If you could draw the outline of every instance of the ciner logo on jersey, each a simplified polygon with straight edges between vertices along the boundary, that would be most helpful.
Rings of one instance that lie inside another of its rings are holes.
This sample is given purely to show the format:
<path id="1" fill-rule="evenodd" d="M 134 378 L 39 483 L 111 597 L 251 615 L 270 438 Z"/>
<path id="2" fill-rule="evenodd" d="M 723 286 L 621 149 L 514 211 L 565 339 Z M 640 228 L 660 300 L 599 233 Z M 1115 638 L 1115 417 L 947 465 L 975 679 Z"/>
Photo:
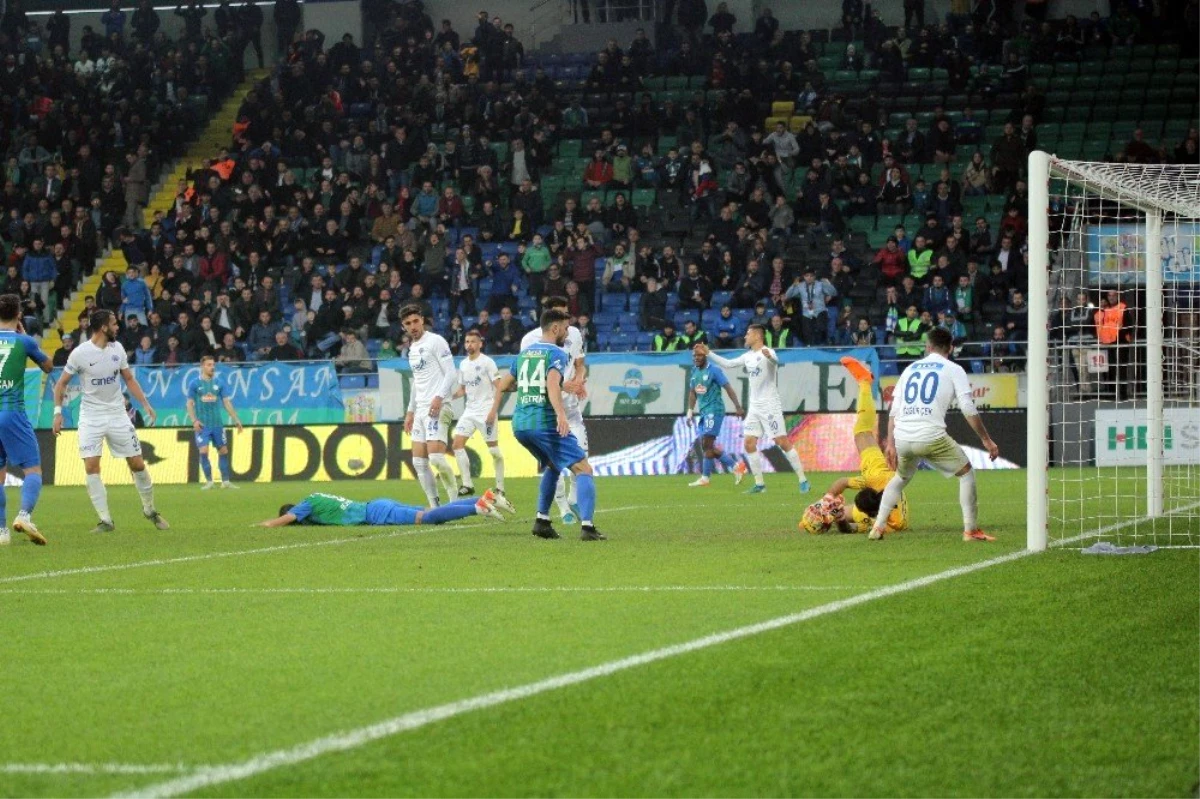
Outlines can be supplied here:
<path id="1" fill-rule="evenodd" d="M 97 378 L 92 378 L 90 382 L 92 386 L 105 386 L 114 384 L 118 378 L 118 373 L 115 373 L 109 377 Z"/>

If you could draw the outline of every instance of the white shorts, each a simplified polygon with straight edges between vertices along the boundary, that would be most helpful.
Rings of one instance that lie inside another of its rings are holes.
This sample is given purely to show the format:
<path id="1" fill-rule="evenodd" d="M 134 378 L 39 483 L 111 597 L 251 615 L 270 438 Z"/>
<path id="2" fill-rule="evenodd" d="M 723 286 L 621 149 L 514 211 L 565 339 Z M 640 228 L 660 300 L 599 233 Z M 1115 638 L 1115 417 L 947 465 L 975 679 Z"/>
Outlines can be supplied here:
<path id="1" fill-rule="evenodd" d="M 567 409 L 567 418 L 571 433 L 574 435 L 585 454 L 589 452 L 589 441 L 587 432 L 582 414 L 578 407 L 571 409 Z"/>
<path id="2" fill-rule="evenodd" d="M 465 414 L 454 427 L 454 436 L 469 439 L 478 431 L 482 434 L 486 442 L 493 442 L 497 441 L 498 432 L 495 424 L 487 424 L 485 417 L 475 416 Z"/>
<path id="3" fill-rule="evenodd" d="M 125 415 L 100 418 L 81 418 L 77 433 L 79 448 L 81 458 L 100 457 L 103 453 L 103 444 L 107 441 L 109 452 L 114 458 L 128 458 L 142 455 L 141 445 L 132 421 Z"/>
<path id="4" fill-rule="evenodd" d="M 915 474 L 921 461 L 925 461 L 947 477 L 955 475 L 965 467 L 969 462 L 960 445 L 948 435 L 944 435 L 931 442 L 913 442 L 896 440 L 897 458 L 897 474 L 907 480 Z"/>
<path id="5" fill-rule="evenodd" d="M 747 413 L 743 425 L 743 433 L 746 438 L 753 437 L 757 439 L 774 439 L 789 434 L 781 411 L 777 410 L 762 411 L 758 410 L 752 410 Z"/>
<path id="6" fill-rule="evenodd" d="M 438 442 L 445 443 L 445 432 L 447 424 L 446 420 L 452 418 L 444 409 L 438 418 L 431 418 L 429 414 L 430 410 L 429 405 L 415 407 L 413 426 L 411 438 L 414 443 Z"/>

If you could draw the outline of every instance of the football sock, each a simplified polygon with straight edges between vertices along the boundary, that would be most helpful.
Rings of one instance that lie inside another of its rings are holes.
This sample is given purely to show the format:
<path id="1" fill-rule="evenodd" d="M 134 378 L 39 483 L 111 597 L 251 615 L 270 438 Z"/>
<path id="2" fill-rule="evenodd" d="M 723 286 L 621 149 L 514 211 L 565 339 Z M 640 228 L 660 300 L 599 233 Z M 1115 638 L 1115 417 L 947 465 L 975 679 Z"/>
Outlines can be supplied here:
<path id="1" fill-rule="evenodd" d="M 199 456 L 199 463 L 206 482 L 212 482 L 212 469 L 210 460 L 207 453 L 201 453 Z"/>
<path id="2" fill-rule="evenodd" d="M 5 486 L 0 482 L 0 529 L 7 529 L 6 498 L 6 493 Z"/>
<path id="3" fill-rule="evenodd" d="M 593 474 L 576 474 L 574 483 L 577 487 L 581 521 L 582 525 L 591 525 L 595 509 L 596 495 Z"/>
<path id="4" fill-rule="evenodd" d="M 492 457 L 493 461 L 495 476 L 495 485 L 500 491 L 504 491 L 504 458 L 501 449 L 495 445 L 489 445 L 488 450 Z"/>
<path id="5" fill-rule="evenodd" d="M 436 452 L 429 455 L 429 461 L 438 474 L 447 484 L 451 492 L 451 497 L 456 493 L 458 484 L 454 472 L 445 454 Z"/>
<path id="6" fill-rule="evenodd" d="M 133 472 L 133 480 L 142 502 L 144 512 L 150 513 L 155 510 L 154 505 L 153 486 L 151 476 L 147 469 Z"/>
<path id="7" fill-rule="evenodd" d="M 558 506 L 561 515 L 565 515 L 570 512 L 570 507 L 568 501 L 569 482 L 571 478 L 569 470 L 564 470 L 559 473 L 555 489 L 554 502 Z"/>
<path id="8" fill-rule="evenodd" d="M 439 501 L 436 483 L 427 458 L 414 456 L 412 459 L 413 467 L 419 482 L 427 498 L 429 506 L 433 506 L 437 505 Z"/>
<path id="9" fill-rule="evenodd" d="M 963 515 L 965 532 L 973 532 L 977 527 L 977 491 L 974 469 L 959 477 L 959 500 Z"/>
<path id="10" fill-rule="evenodd" d="M 873 387 L 871 382 L 863 381 L 859 384 L 856 419 L 853 431 L 854 435 L 865 433 L 873 434 L 876 428 L 877 412 L 873 394 Z"/>
<path id="11" fill-rule="evenodd" d="M 886 530 L 886 523 L 891 513 L 900 501 L 904 487 L 908 484 L 908 480 L 897 474 L 890 480 L 883 493 L 879 509 L 876 518 L 875 529 Z"/>
<path id="12" fill-rule="evenodd" d="M 42 473 L 28 473 L 24 476 L 24 480 L 21 491 L 20 513 L 25 514 L 31 514 L 36 506 L 41 492 L 43 482 Z M 6 518 L 3 514 L 4 506 L 4 501 L 0 500 L 0 526 L 2 526 Z M 4 487 L 0 483 L 0 494 L 4 494 Z"/>
<path id="13" fill-rule="evenodd" d="M 762 473 L 762 457 L 761 452 L 757 451 L 746 453 L 746 459 L 755 481 L 756 485 L 763 485 L 764 481 Z"/>
<path id="14" fill-rule="evenodd" d="M 538 509 L 539 516 L 548 516 L 551 506 L 555 499 L 556 491 L 560 475 L 557 469 L 548 466 L 542 474 L 539 490 Z"/>
<path id="15" fill-rule="evenodd" d="M 462 485 L 468 488 L 473 488 L 473 481 L 471 476 L 470 461 L 466 448 L 464 447 L 454 451 L 456 460 L 459 470 Z"/>
<path id="16" fill-rule="evenodd" d="M 714 461 L 711 457 L 704 457 L 702 463 L 702 476 L 706 478 L 710 477 L 713 469 Z"/>
<path id="17" fill-rule="evenodd" d="M 476 499 L 466 499 L 448 503 L 442 506 L 428 509 L 423 512 L 422 519 L 422 524 L 441 524 L 475 515 L 476 511 Z"/>
<path id="18" fill-rule="evenodd" d="M 804 468 L 798 453 L 793 445 L 793 447 L 784 451 L 784 455 L 795 472 L 799 481 L 802 482 L 806 480 Z"/>
<path id="19" fill-rule="evenodd" d="M 722 452 L 719 458 L 720 464 L 728 471 L 732 471 L 736 464 L 735 458 L 726 452 Z"/>
<path id="20" fill-rule="evenodd" d="M 218 465 L 223 482 L 231 482 L 231 468 L 230 457 L 228 453 L 218 453 Z"/>
<path id="21" fill-rule="evenodd" d="M 579 477 L 572 472 L 567 471 L 568 477 L 568 494 L 567 498 L 568 504 L 573 506 L 578 504 L 578 485 Z"/>
<path id="22" fill-rule="evenodd" d="M 86 474 L 86 480 L 87 492 L 90 500 L 101 521 L 112 523 L 112 518 L 108 506 L 106 489 L 99 474 Z"/>

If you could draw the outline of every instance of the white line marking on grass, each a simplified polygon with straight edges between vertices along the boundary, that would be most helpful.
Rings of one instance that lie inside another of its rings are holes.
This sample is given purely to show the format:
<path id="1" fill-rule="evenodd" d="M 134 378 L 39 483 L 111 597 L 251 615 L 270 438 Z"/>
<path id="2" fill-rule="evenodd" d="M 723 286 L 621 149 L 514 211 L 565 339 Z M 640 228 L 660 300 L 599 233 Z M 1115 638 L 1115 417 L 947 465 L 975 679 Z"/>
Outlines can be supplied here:
<path id="1" fill-rule="evenodd" d="M 0 763 L 0 773 L 15 774 L 54 775 L 75 774 L 98 775 L 124 775 L 165 774 L 195 771 L 197 767 L 180 764 L 139 764 L 117 763 Z"/>
<path id="2" fill-rule="evenodd" d="M 664 585 L 660 586 L 509 586 L 487 587 L 256 587 L 194 588 L 155 588 L 149 589 L 127 588 L 33 589 L 0 589 L 0 595 L 115 595 L 119 596 L 172 595 L 320 595 L 325 594 L 340 595 L 439 594 L 508 594 L 610 593 L 763 592 L 804 592 L 865 590 L 871 586 L 821 585 L 768 585 L 764 586 L 742 585 Z"/>
<path id="3" fill-rule="evenodd" d="M 351 750 L 382 739 L 475 711 L 493 707 L 608 676 L 637 667 L 798 624 L 874 601 L 1033 555 L 1029 550 L 1019 550 L 1008 554 L 877 589 L 780 617 L 714 634 L 526 684 L 403 714 L 371 725 L 326 736 L 288 748 L 258 754 L 238 763 L 202 768 L 194 773 L 114 795 L 118 797 L 171 797 L 252 777 L 276 769 L 301 763 L 331 753 Z"/>

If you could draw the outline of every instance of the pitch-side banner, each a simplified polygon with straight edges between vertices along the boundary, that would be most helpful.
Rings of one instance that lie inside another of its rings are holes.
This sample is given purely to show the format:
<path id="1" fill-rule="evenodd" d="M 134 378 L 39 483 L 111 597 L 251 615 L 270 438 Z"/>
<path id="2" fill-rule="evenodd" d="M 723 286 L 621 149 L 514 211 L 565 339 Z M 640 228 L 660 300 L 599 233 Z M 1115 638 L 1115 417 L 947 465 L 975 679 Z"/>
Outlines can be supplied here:
<path id="1" fill-rule="evenodd" d="M 1146 228 L 1143 224 L 1119 223 L 1088 226 L 1086 247 L 1089 278 L 1094 285 L 1141 284 L 1145 282 Z M 1162 267 L 1165 280 L 1169 282 L 1200 284 L 1200 223 L 1167 220 L 1163 222 L 1160 242 Z"/>
<path id="2" fill-rule="evenodd" d="M 1135 465 L 1146 466 L 1148 459 L 1148 428 L 1145 409 L 1102 409 L 1095 412 L 1095 460 L 1097 466 Z M 1200 465 L 1200 410 L 1185 408 L 1167 408 L 1164 412 L 1164 436 L 1163 447 L 1164 463 L 1168 465 Z"/>
<path id="3" fill-rule="evenodd" d="M 587 355 L 589 396 L 584 414 L 591 417 L 618 416 L 673 415 L 685 413 L 688 390 L 687 379 L 693 361 L 690 351 L 658 354 L 600 353 Z M 848 352 L 816 349 L 777 350 L 781 362 L 778 384 L 785 411 L 822 412 L 851 410 L 855 403 L 858 387 L 838 360 Z M 392 359 L 379 362 L 380 399 L 379 420 L 401 420 L 406 410 L 412 381 L 407 359 Z M 726 372 L 744 407 L 748 401 L 748 378 L 739 367 Z M 878 371 L 878 357 L 875 349 L 863 348 L 849 352 Z M 510 393 L 501 409 L 501 416 L 511 415 L 512 397 Z M 513 357 L 500 357 L 495 359 L 502 370 L 509 369 Z M 722 352 L 728 358 L 741 352 Z M 726 408 L 732 411 L 732 405 L 726 396 Z"/>
<path id="4" fill-rule="evenodd" d="M 222 383 L 244 425 L 281 425 L 338 423 L 345 420 L 345 412 L 336 372 L 331 362 L 293 363 L 270 363 L 216 366 L 216 378 Z M 175 366 L 136 366 L 133 371 L 158 415 L 158 426 L 190 427 L 186 412 L 188 393 L 200 376 L 199 365 Z M 57 368 L 47 377 L 37 425 L 47 429 L 52 424 L 53 388 L 63 370 Z M 80 391 L 78 377 L 69 383 L 64 410 L 64 422 L 69 429 L 77 426 Z"/>

